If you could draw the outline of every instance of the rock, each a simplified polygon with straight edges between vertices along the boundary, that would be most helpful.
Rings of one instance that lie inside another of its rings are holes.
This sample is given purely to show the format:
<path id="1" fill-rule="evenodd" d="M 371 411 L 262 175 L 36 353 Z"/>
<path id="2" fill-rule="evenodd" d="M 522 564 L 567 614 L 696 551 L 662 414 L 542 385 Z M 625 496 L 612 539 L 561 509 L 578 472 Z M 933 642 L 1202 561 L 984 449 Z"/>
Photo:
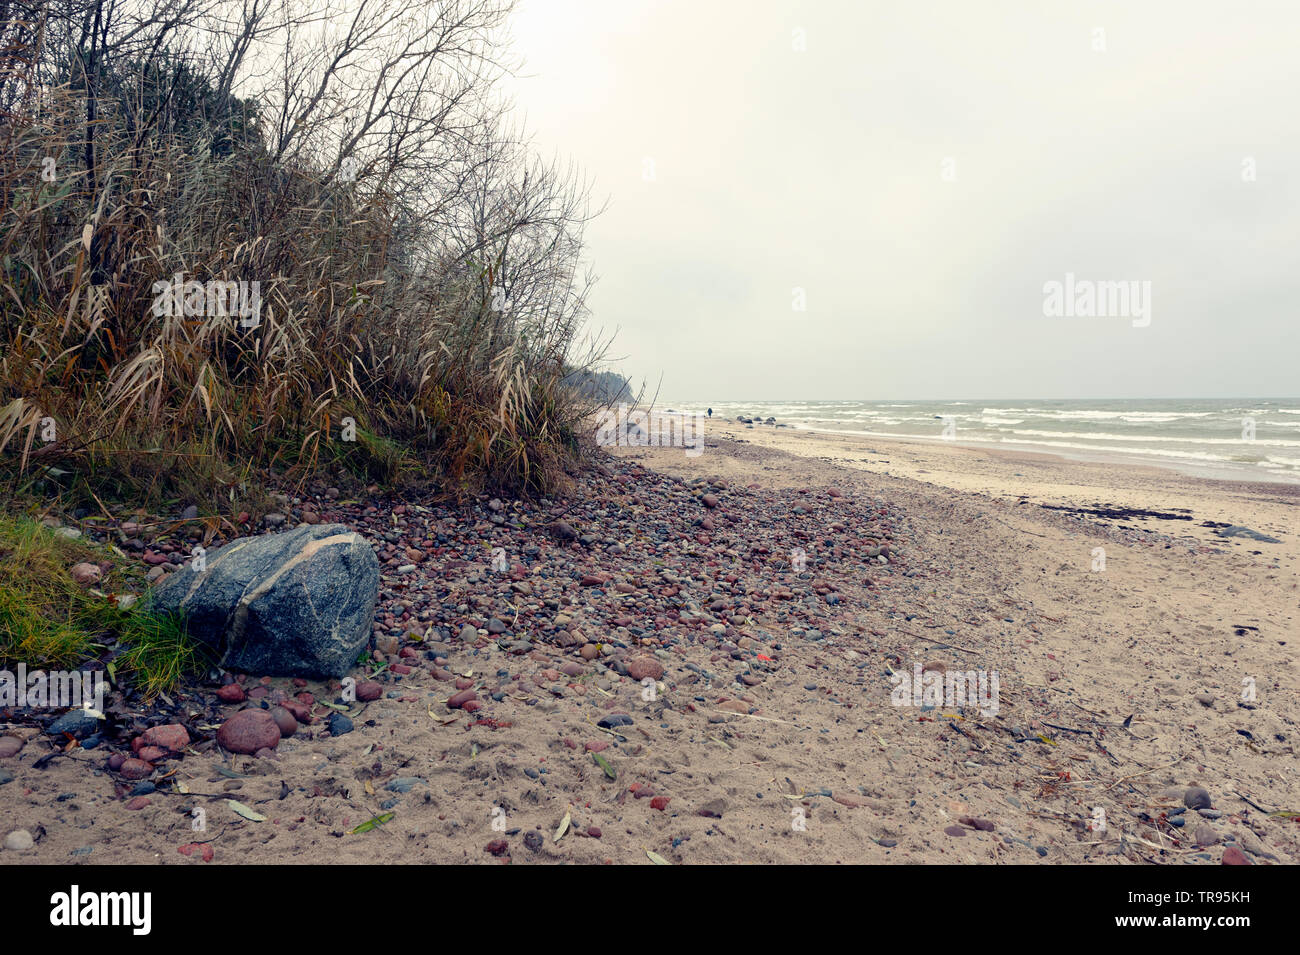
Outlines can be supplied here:
<path id="1" fill-rule="evenodd" d="M 99 722 L 97 718 L 87 713 L 84 709 L 79 708 L 70 710 L 59 717 L 48 726 L 46 731 L 49 735 L 58 736 L 69 734 L 78 739 L 83 739 L 97 731 L 99 727 Z"/>
<path id="2" fill-rule="evenodd" d="M 638 682 L 648 678 L 657 680 L 664 674 L 664 668 L 657 660 L 647 657 L 638 657 L 627 662 L 627 672 L 630 677 Z"/>
<path id="3" fill-rule="evenodd" d="M 704 494 L 701 498 L 701 502 L 706 508 L 713 509 L 718 507 L 720 502 L 719 498 L 715 495 L 711 494 Z"/>
<path id="4" fill-rule="evenodd" d="M 150 805 L 151 801 L 147 796 L 138 796 L 129 800 L 125 805 L 125 809 L 129 811 L 138 811 Z"/>
<path id="5" fill-rule="evenodd" d="M 610 713 L 600 719 L 597 724 L 600 727 L 610 729 L 621 726 L 629 726 L 633 724 L 633 720 L 631 716 L 625 713 Z"/>
<path id="6" fill-rule="evenodd" d="M 1206 824 L 1199 824 L 1195 830 L 1195 841 L 1198 846 L 1211 846 L 1216 844 L 1221 841 L 1219 836 L 1212 827 Z"/>
<path id="7" fill-rule="evenodd" d="M 102 577 L 102 569 L 95 564 L 81 562 L 72 566 L 70 574 L 75 583 L 83 587 L 88 587 L 99 582 Z"/>
<path id="8" fill-rule="evenodd" d="M 530 851 L 535 853 L 541 850 L 544 843 L 543 836 L 533 829 L 524 835 L 523 840 L 525 847 Z"/>
<path id="9" fill-rule="evenodd" d="M 462 628 L 459 634 L 459 639 L 463 642 L 468 643 L 472 643 L 476 642 L 479 636 L 477 628 L 470 624 L 465 624 Z"/>
<path id="10" fill-rule="evenodd" d="M 168 724 L 148 728 L 139 738 L 144 746 L 153 746 L 172 753 L 182 752 L 190 743 L 190 736 L 185 727 L 179 724 Z"/>
<path id="11" fill-rule="evenodd" d="M 447 702 L 447 708 L 452 709 L 464 708 L 465 704 L 477 699 L 474 689 L 466 689 L 452 695 Z"/>
<path id="12" fill-rule="evenodd" d="M 10 758 L 18 754 L 23 748 L 25 744 L 23 740 L 10 736 L 0 737 L 0 758 Z"/>
<path id="13" fill-rule="evenodd" d="M 230 683 L 222 686 L 217 692 L 218 698 L 227 703 L 237 703 L 242 702 L 247 698 L 244 689 L 238 683 Z"/>
<path id="14" fill-rule="evenodd" d="M 490 842 L 486 845 L 484 851 L 489 853 L 494 856 L 499 857 L 505 855 L 508 851 L 508 842 L 503 839 L 498 839 Z"/>
<path id="15" fill-rule="evenodd" d="M 1245 854 L 1237 846 L 1229 846 L 1224 851 L 1221 862 L 1222 865 L 1240 866 L 1253 864 Z"/>
<path id="16" fill-rule="evenodd" d="M 588 837 L 596 839 L 601 839 L 603 834 L 601 829 L 598 827 L 593 825 L 588 827 L 586 831 Z"/>
<path id="17" fill-rule="evenodd" d="M 1202 692 L 1195 695 L 1196 701 L 1207 707 L 1211 707 L 1215 700 L 1214 695 L 1208 692 Z"/>
<path id="18" fill-rule="evenodd" d="M 570 542 L 575 540 L 579 537 L 577 531 L 568 524 L 561 521 L 556 521 L 551 524 L 548 529 L 551 535 L 562 542 Z"/>
<path id="19" fill-rule="evenodd" d="M 122 763 L 119 772 L 125 779 L 132 780 L 144 779 L 152 775 L 154 768 L 149 762 L 136 758 L 127 758 Z"/>
<path id="20" fill-rule="evenodd" d="M 726 810 L 727 805 L 724 799 L 720 798 L 716 798 L 706 803 L 697 810 L 696 815 L 708 818 L 721 818 Z"/>
<path id="21" fill-rule="evenodd" d="M 1195 809 L 1210 808 L 1212 804 L 1211 798 L 1209 792 L 1203 788 L 1199 787 L 1190 787 L 1185 792 L 1183 798 L 1184 805 L 1190 809 Z"/>
<path id="22" fill-rule="evenodd" d="M 34 840 L 31 834 L 26 830 L 21 829 L 13 831 L 6 835 L 4 842 L 4 848 L 9 851 L 26 851 L 34 848 Z"/>
<path id="23" fill-rule="evenodd" d="M 237 539 L 208 553 L 202 575 L 189 565 L 169 577 L 151 594 L 149 607 L 157 612 L 185 612 L 189 632 L 215 648 L 223 668 L 281 676 L 341 677 L 353 667 L 359 654 L 369 643 L 380 581 L 378 561 L 368 541 L 341 524 L 302 526 L 286 533 Z"/>
<path id="24" fill-rule="evenodd" d="M 275 749 L 281 738 L 281 730 L 269 711 L 258 708 L 251 708 L 237 712 L 221 726 L 217 734 L 218 743 L 227 751 L 248 755 L 253 755 L 263 748 Z"/>
<path id="25" fill-rule="evenodd" d="M 298 729 L 298 723 L 294 715 L 285 706 L 276 706 L 271 708 L 269 712 L 279 731 L 282 738 L 292 737 Z"/>
<path id="26" fill-rule="evenodd" d="M 409 792 L 414 786 L 425 782 L 421 777 L 398 777 L 389 781 L 383 788 L 387 791 L 405 794 Z"/>
<path id="27" fill-rule="evenodd" d="M 584 645 L 580 648 L 579 652 L 583 659 L 589 661 L 593 660 L 601 654 L 596 644 L 589 643 Z"/>
<path id="28" fill-rule="evenodd" d="M 945 828 L 944 831 L 947 835 L 955 837 L 964 837 L 968 831 L 965 827 L 958 825 L 952 825 Z"/>
<path id="29" fill-rule="evenodd" d="M 366 681 L 357 684 L 355 688 L 357 700 L 361 702 L 369 702 L 379 699 L 383 692 L 383 688 L 381 684 L 375 681 Z"/>
<path id="30" fill-rule="evenodd" d="M 327 721 L 327 728 L 330 734 L 335 737 L 344 735 L 353 731 L 354 727 L 353 721 L 342 713 L 335 712 L 330 715 Z"/>
<path id="31" fill-rule="evenodd" d="M 651 808 L 660 811 L 665 811 L 672 797 L 661 796 L 656 796 L 651 799 Z"/>

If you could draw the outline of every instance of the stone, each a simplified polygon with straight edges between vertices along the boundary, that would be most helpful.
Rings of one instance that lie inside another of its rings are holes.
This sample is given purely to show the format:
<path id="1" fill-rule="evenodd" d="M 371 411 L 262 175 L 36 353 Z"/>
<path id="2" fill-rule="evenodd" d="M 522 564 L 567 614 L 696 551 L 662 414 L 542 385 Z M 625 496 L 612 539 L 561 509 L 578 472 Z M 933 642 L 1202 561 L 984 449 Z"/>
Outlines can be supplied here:
<path id="1" fill-rule="evenodd" d="M 88 714 L 84 709 L 79 708 L 68 711 L 51 723 L 46 730 L 49 735 L 58 736 L 68 734 L 80 739 L 90 735 L 97 731 L 99 727 L 99 721 L 95 716 Z"/>
<path id="2" fill-rule="evenodd" d="M 1208 791 L 1200 787 L 1190 787 L 1185 792 L 1183 798 L 1184 805 L 1190 809 L 1195 809 L 1210 808 L 1212 804 L 1212 800 Z"/>
<path id="3" fill-rule="evenodd" d="M 10 736 L 0 737 L 0 758 L 10 758 L 17 755 L 23 748 L 25 744 L 23 740 Z"/>
<path id="4" fill-rule="evenodd" d="M 1240 866 L 1253 864 L 1247 856 L 1237 846 L 1229 846 L 1224 851 L 1221 862 L 1222 865 Z"/>
<path id="5" fill-rule="evenodd" d="M 352 669 L 360 653 L 369 643 L 380 581 L 378 561 L 370 544 L 360 535 L 339 524 L 304 525 L 285 533 L 237 539 L 206 554 L 206 571 L 197 573 L 191 564 L 171 575 L 149 597 L 150 610 L 165 613 L 184 612 L 189 632 L 214 648 L 222 668 L 279 676 L 340 677 Z"/>
<path id="6" fill-rule="evenodd" d="M 276 706 L 271 708 L 269 712 L 279 731 L 282 738 L 292 737 L 298 729 L 298 721 L 288 708 L 281 706 Z"/>
<path id="7" fill-rule="evenodd" d="M 365 681 L 357 684 L 355 688 L 357 700 L 361 702 L 369 702 L 379 699 L 383 692 L 383 686 L 375 681 Z"/>
<path id="8" fill-rule="evenodd" d="M 647 678 L 657 680 L 664 674 L 664 668 L 657 660 L 647 657 L 638 657 L 627 662 L 627 673 L 633 679 L 639 682 Z"/>
<path id="9" fill-rule="evenodd" d="M 242 702 L 247 698 L 244 689 L 238 683 L 230 683 L 222 686 L 217 692 L 218 698 L 227 703 L 238 703 Z"/>
<path id="10" fill-rule="evenodd" d="M 342 713 L 335 712 L 330 715 L 327 721 L 327 728 L 331 735 L 336 737 L 352 732 L 354 728 L 353 721 Z"/>
<path id="11" fill-rule="evenodd" d="M 221 726 L 217 734 L 217 741 L 225 749 L 232 752 L 248 755 L 253 755 L 263 748 L 275 749 L 281 738 L 281 730 L 269 711 L 258 708 L 251 708 L 237 712 Z"/>
<path id="12" fill-rule="evenodd" d="M 550 525 L 549 530 L 550 534 L 558 540 L 565 542 L 570 542 L 578 539 L 578 533 L 567 523 L 560 521 L 556 521 Z"/>
<path id="13" fill-rule="evenodd" d="M 451 696 L 447 702 L 447 708 L 452 709 L 464 708 L 465 704 L 477 699 L 474 689 L 465 689 Z"/>
<path id="14" fill-rule="evenodd" d="M 184 750 L 189 744 L 191 740 L 188 732 L 185 727 L 179 724 L 167 724 L 149 728 L 139 737 L 143 745 L 156 747 L 172 753 L 178 753 Z"/>
<path id="15" fill-rule="evenodd" d="M 4 842 L 4 848 L 8 851 L 26 851 L 34 848 L 34 840 L 29 831 L 20 829 L 13 831 L 6 835 Z"/>
<path id="16" fill-rule="evenodd" d="M 479 636 L 477 628 L 470 624 L 465 624 L 462 628 L 459 634 L 459 639 L 463 642 L 468 643 L 472 643 L 476 642 Z"/>
<path id="17" fill-rule="evenodd" d="M 503 839 L 498 839 L 490 842 L 486 845 L 484 851 L 489 853 L 494 856 L 499 857 L 505 855 L 508 851 L 508 841 Z"/>
<path id="18" fill-rule="evenodd" d="M 597 724 L 600 727 L 610 729 L 621 726 L 629 726 L 633 724 L 633 719 L 629 714 L 623 713 L 610 713 L 600 719 Z"/>
<path id="19" fill-rule="evenodd" d="M 144 779 L 153 774 L 153 766 L 147 761 L 136 758 L 126 758 L 118 771 L 125 779 L 134 780 Z"/>
<path id="20" fill-rule="evenodd" d="M 1216 831 L 1210 826 L 1206 824 L 1199 824 L 1195 830 L 1195 841 L 1198 846 L 1211 846 L 1221 842 L 1220 838 Z"/>
<path id="21" fill-rule="evenodd" d="M 698 809 L 696 813 L 699 816 L 709 818 L 721 818 L 726 810 L 727 805 L 724 799 L 720 798 L 716 798 L 707 802 Z"/>
<path id="22" fill-rule="evenodd" d="M 102 577 L 102 569 L 95 564 L 81 562 L 72 566 L 70 574 L 75 583 L 83 587 L 88 587 L 99 582 Z"/>

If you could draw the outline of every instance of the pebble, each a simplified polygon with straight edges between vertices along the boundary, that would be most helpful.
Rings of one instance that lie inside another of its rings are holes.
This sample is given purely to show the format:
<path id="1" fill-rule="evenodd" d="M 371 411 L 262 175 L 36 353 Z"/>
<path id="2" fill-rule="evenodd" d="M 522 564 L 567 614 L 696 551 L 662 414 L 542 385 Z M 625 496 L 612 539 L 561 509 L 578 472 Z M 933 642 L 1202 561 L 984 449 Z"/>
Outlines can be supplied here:
<path id="1" fill-rule="evenodd" d="M 342 713 L 335 712 L 330 715 L 327 721 L 327 728 L 331 736 L 336 737 L 352 732 L 354 728 L 353 721 Z"/>
<path id="2" fill-rule="evenodd" d="M 23 748 L 25 744 L 23 740 L 10 736 L 0 737 L 0 758 L 10 758 L 18 754 Z"/>
<path id="3" fill-rule="evenodd" d="M 237 712 L 222 725 L 217 734 L 217 741 L 225 749 L 231 752 L 254 756 L 262 748 L 273 749 L 279 744 L 282 732 L 270 712 L 255 707 Z"/>
<path id="4" fill-rule="evenodd" d="M 298 728 L 298 723 L 294 715 L 285 706 L 276 706 L 271 708 L 269 712 L 283 739 L 293 736 Z"/>
<path id="5" fill-rule="evenodd" d="M 132 780 L 144 779 L 152 775 L 154 768 L 149 762 L 136 758 L 127 758 L 122 763 L 118 771 L 125 779 Z"/>
<path id="6" fill-rule="evenodd" d="M 1206 824 L 1201 824 L 1196 827 L 1194 836 L 1197 846 L 1211 846 L 1216 844 L 1221 841 L 1219 836 L 1212 827 Z"/>
<path id="7" fill-rule="evenodd" d="M 30 832 L 20 829 L 11 832 L 5 837 L 4 844 L 4 848 L 9 851 L 26 851 L 34 848 L 34 840 Z"/>
<path id="8" fill-rule="evenodd" d="M 97 731 L 99 722 L 97 718 L 87 713 L 80 708 L 70 710 L 59 717 L 47 727 L 46 731 L 49 735 L 58 736 L 65 734 L 69 734 L 77 738 L 83 738 Z"/>
<path id="9" fill-rule="evenodd" d="M 1199 787 L 1190 787 L 1185 792 L 1183 798 L 1184 805 L 1190 809 L 1203 809 L 1211 807 L 1212 801 L 1209 793 L 1206 789 Z"/>

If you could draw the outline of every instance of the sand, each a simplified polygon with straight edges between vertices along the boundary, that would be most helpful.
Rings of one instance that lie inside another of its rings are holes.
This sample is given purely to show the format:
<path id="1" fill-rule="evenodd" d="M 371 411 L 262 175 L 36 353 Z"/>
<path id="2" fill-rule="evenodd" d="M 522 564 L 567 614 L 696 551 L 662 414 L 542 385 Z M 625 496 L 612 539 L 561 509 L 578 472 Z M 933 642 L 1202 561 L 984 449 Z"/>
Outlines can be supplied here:
<path id="1" fill-rule="evenodd" d="M 613 470 L 637 462 L 663 474 L 757 486 L 726 507 L 783 506 L 796 499 L 833 513 L 883 500 L 894 515 L 895 563 L 862 573 L 856 560 L 837 567 L 820 540 L 805 541 L 814 579 L 840 588 L 843 604 L 809 601 L 821 638 L 785 631 L 770 669 L 755 665 L 746 625 L 728 632 L 761 675 L 757 686 L 738 688 L 725 674 L 733 662 L 718 644 L 679 644 L 651 702 L 634 680 L 618 680 L 612 692 L 636 721 L 620 741 L 596 728 L 589 695 L 539 696 L 534 706 L 513 695 L 472 717 L 438 705 L 451 691 L 418 673 L 405 682 L 402 697 L 367 703 L 349 735 L 284 740 L 278 762 L 234 756 L 225 766 L 211 745 L 164 766 L 177 770 L 142 809 L 131 810 L 99 753 L 75 752 L 34 767 L 50 747 L 28 726 L 0 730 L 29 740 L 18 756 L 0 761 L 15 778 L 0 788 L 2 831 L 24 828 L 39 837 L 35 849 L 0 852 L 0 863 L 582 863 L 652 864 L 650 851 L 670 863 L 804 863 L 1219 864 L 1229 840 L 1254 864 L 1300 861 L 1297 823 L 1269 812 L 1300 809 L 1296 761 L 1299 491 L 1292 487 L 1207 481 L 1159 469 L 1070 462 L 1055 457 L 826 435 L 714 421 L 703 455 L 667 448 L 615 448 Z M 894 706 L 890 674 L 936 665 L 999 675 L 996 715 L 970 707 Z M 461 646 L 447 660 L 455 674 L 555 665 L 574 656 L 557 648 L 511 658 L 481 641 L 478 655 Z M 1204 522 L 1245 525 L 1281 539 L 1279 545 L 1218 537 Z M 1142 508 L 1167 518 L 1109 519 L 1044 508 Z M 1184 789 L 1206 788 L 1213 809 L 1182 812 Z M 390 801 L 393 818 L 368 832 L 350 833 Z M 615 781 L 583 749 L 603 742 Z M 177 851 L 193 841 L 212 847 L 212 862 Z M 255 823 L 238 815 L 225 800 L 234 799 L 267 818 Z M 190 808 L 206 809 L 206 830 L 193 832 Z M 406 794 L 384 789 L 405 776 L 417 778 Z M 751 700 L 732 713 L 715 702 L 722 697 Z M 631 788 L 670 798 L 661 810 Z M 618 573 L 645 584 L 650 566 Z M 759 618 L 749 625 L 770 635 L 778 624 Z M 468 727 L 484 714 L 509 725 Z M 501 857 L 485 850 L 496 839 L 506 841 Z"/>

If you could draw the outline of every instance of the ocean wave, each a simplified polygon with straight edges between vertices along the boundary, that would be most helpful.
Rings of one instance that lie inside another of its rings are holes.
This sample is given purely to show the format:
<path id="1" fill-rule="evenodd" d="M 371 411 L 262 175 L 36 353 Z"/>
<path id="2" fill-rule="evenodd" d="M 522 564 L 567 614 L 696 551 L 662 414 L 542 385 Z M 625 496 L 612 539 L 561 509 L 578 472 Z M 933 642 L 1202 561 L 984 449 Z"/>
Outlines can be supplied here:
<path id="1" fill-rule="evenodd" d="M 1015 429 L 1012 434 L 1037 437 L 1143 442 L 1167 442 L 1172 443 L 1240 446 L 1261 446 L 1294 448 L 1300 448 L 1300 441 L 1290 441 L 1275 439 L 1257 438 L 1251 442 L 1238 438 L 1216 437 L 1198 437 L 1147 435 L 1127 435 L 1099 432 L 1087 432 L 1083 433 L 1071 432 L 1049 431 L 1037 429 Z"/>

